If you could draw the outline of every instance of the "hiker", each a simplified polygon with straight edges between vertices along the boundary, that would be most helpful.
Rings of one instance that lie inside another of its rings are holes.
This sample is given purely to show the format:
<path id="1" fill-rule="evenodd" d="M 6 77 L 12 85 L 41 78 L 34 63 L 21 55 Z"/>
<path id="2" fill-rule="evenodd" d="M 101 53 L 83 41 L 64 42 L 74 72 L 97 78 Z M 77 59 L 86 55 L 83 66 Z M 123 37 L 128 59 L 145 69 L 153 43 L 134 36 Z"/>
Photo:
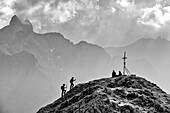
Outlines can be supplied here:
<path id="1" fill-rule="evenodd" d="M 119 76 L 122 76 L 122 74 L 120 70 L 119 72 Z"/>
<path id="2" fill-rule="evenodd" d="M 116 73 L 113 69 L 112 75 L 112 79 L 114 77 L 116 77 Z"/>
<path id="3" fill-rule="evenodd" d="M 74 83 L 72 82 L 76 81 L 76 78 L 75 80 L 73 76 L 70 80 L 70 90 L 74 87 Z"/>
<path id="4" fill-rule="evenodd" d="M 66 88 L 67 88 L 65 84 L 64 83 L 61 87 L 62 93 L 61 94 L 62 98 L 64 96 L 66 92 Z"/>

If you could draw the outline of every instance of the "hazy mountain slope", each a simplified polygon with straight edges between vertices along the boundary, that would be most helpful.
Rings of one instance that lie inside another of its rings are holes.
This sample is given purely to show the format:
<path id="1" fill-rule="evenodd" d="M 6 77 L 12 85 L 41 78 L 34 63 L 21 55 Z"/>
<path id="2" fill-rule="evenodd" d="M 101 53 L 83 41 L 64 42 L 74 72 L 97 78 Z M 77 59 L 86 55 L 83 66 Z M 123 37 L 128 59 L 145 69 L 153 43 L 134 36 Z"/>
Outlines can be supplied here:
<path id="1" fill-rule="evenodd" d="M 97 113 L 151 113 L 155 112 L 160 113 L 169 113 L 170 111 L 170 95 L 167 94 L 163 91 L 155 84 L 150 82 L 143 78 L 134 76 L 120 76 L 122 77 L 109 78 L 105 78 L 88 82 L 89 83 L 79 84 L 72 89 L 73 90 L 68 91 L 64 97 L 65 98 L 60 98 L 52 103 L 40 109 L 37 113 L 64 113 L 68 112 L 73 113 L 80 113 L 78 112 L 85 113 L 90 113 L 88 112 Z"/>
<path id="2" fill-rule="evenodd" d="M 31 24 L 28 20 L 23 22 L 16 16 L 13 16 L 9 25 L 5 27 L 0 30 L 0 53 L 1 51 L 0 60 L 0 73 L 1 82 L 0 91 L 1 99 L 0 97 L 1 105 L 5 110 L 9 110 L 9 113 L 31 113 L 46 103 L 52 100 L 60 95 L 60 85 L 64 83 L 68 83 L 69 79 L 73 76 L 80 82 L 88 80 L 93 78 L 97 78 L 107 74 L 109 75 L 111 72 L 113 63 L 111 57 L 107 54 L 103 48 L 96 45 L 89 44 L 85 42 L 81 42 L 77 44 L 74 44 L 68 40 L 64 38 L 63 34 L 57 33 L 53 33 L 39 34 L 34 32 Z M 7 100 L 8 97 L 11 101 Z M 12 106 L 14 103 L 15 102 L 15 106 Z M 6 81 L 10 80 L 10 82 Z M 7 113 L 7 111 L 4 112 Z"/>
<path id="3" fill-rule="evenodd" d="M 131 58 L 135 58 L 148 57 L 151 59 L 152 57 L 152 61 L 155 62 L 159 63 L 159 60 L 156 59 L 163 57 L 161 58 L 165 57 L 163 56 L 169 57 L 169 52 L 166 52 L 169 50 L 170 46 L 170 42 L 167 40 L 159 37 L 156 39 L 150 39 L 152 38 L 144 39 L 145 38 L 141 39 L 140 39 L 133 43 L 127 46 L 121 47 L 109 47 L 104 49 L 112 56 L 114 56 L 118 54 L 120 55 L 123 51 L 128 51 L 128 56 Z M 164 59 L 160 59 L 163 60 L 164 60 Z"/>
<path id="4" fill-rule="evenodd" d="M 64 38 L 64 36 L 58 33 L 54 33 L 40 34 L 35 33 L 29 28 L 30 24 L 25 24 L 20 21 L 16 16 L 14 16 L 11 21 L 9 26 L 7 26 L 0 31 L 0 40 L 1 44 L 0 45 L 3 49 L 3 51 L 7 54 L 11 54 L 20 52 L 24 50 L 29 52 L 35 55 L 39 64 L 40 65 L 44 68 L 48 68 L 51 72 L 48 76 L 52 76 L 51 77 L 56 75 L 56 71 L 60 70 L 61 71 L 66 71 L 63 73 L 69 73 L 67 74 L 75 75 L 79 74 L 79 76 L 84 76 L 84 72 L 89 72 L 88 75 L 96 75 L 97 72 L 101 77 L 103 71 L 104 74 L 110 72 L 111 70 L 110 65 L 112 65 L 110 56 L 106 53 L 104 49 L 96 45 L 89 44 L 85 42 L 81 42 L 75 45 L 68 40 Z M 106 70 L 101 70 L 104 66 Z M 60 72 L 58 73 L 62 73 L 64 72 Z M 91 68 L 88 67 L 91 66 Z"/>
<path id="5" fill-rule="evenodd" d="M 0 113 L 22 113 L 35 112 L 35 111 L 42 103 L 46 104 L 46 101 L 50 101 L 52 96 L 55 96 L 52 94 L 56 91 L 53 90 L 54 87 L 50 80 L 46 77 L 43 73 L 36 69 L 36 65 L 37 61 L 33 55 L 27 52 L 20 52 L 22 53 L 18 53 L 11 55 L 5 55 L 1 53 L 0 54 L 0 98 L 1 104 L 2 109 L 0 109 Z M 43 92 L 49 92 L 47 93 L 41 93 Z"/>
<path id="6" fill-rule="evenodd" d="M 155 71 L 153 71 L 151 75 L 154 75 L 155 72 L 158 74 L 154 76 L 156 76 L 158 77 L 156 81 L 159 81 L 159 84 L 165 88 L 169 93 L 170 91 L 169 87 L 165 87 L 168 86 L 170 78 L 169 77 L 168 73 L 170 73 L 170 71 L 168 68 L 170 65 L 170 47 L 170 43 L 168 40 L 160 38 L 154 39 L 141 39 L 130 45 L 122 47 L 113 47 L 105 48 L 106 51 L 113 57 L 119 55 L 123 56 L 122 55 L 123 51 L 127 51 L 128 59 L 130 59 L 132 61 L 140 62 L 141 58 L 143 61 L 143 59 L 151 64 L 153 69 L 155 69 Z M 132 64 L 129 60 L 128 65 L 130 67 L 131 67 L 135 65 L 133 62 Z M 147 72 L 151 70 L 150 68 L 145 68 L 144 72 Z M 149 67 L 144 64 L 143 64 L 139 66 L 142 67 Z M 132 68 L 135 70 L 137 70 L 138 66 L 135 67 L 137 68 Z M 142 73 L 140 73 L 144 75 L 146 74 Z M 139 73 L 138 71 L 137 73 Z"/>
<path id="7" fill-rule="evenodd" d="M 80 76 L 79 75 L 80 79 L 79 77 L 80 80 L 82 76 L 86 76 L 87 73 L 91 74 L 88 76 L 92 76 L 93 78 L 97 78 L 100 76 L 94 76 L 97 75 L 103 76 L 105 74 L 109 74 L 112 70 L 112 60 L 110 56 L 104 51 L 104 49 L 96 45 L 88 44 L 89 43 L 82 41 L 84 42 L 77 43 L 79 44 L 74 45 L 74 49 L 71 58 L 72 58 L 70 64 L 73 67 L 71 68 L 73 69 L 69 70 L 68 66 L 66 66 L 68 71 L 74 75 L 75 74 L 79 74 Z M 87 78 L 86 80 L 88 80 Z"/>
<path id="8" fill-rule="evenodd" d="M 170 58 L 170 54 L 169 50 L 170 46 L 170 42 L 168 40 L 164 39 L 163 39 L 159 37 L 160 38 L 154 39 L 141 39 L 130 45 L 123 47 L 113 47 L 105 48 L 106 51 L 112 56 L 118 55 L 119 53 L 119 55 L 123 53 L 123 51 L 127 51 L 127 53 L 129 57 L 129 58 L 133 59 L 137 59 L 146 58 L 146 60 L 150 61 L 152 64 L 157 65 L 155 66 L 161 65 L 168 61 L 170 61 L 169 56 Z"/>

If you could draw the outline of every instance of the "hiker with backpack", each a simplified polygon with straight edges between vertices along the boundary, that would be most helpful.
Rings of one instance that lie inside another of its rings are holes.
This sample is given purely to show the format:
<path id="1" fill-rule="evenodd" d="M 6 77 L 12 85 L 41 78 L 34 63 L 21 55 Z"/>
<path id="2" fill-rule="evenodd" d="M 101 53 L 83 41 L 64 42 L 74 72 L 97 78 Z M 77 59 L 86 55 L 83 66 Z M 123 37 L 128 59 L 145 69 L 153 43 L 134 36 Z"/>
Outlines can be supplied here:
<path id="1" fill-rule="evenodd" d="M 65 95 L 67 86 L 64 84 L 61 86 L 62 93 L 61 94 L 62 97 Z"/>
<path id="2" fill-rule="evenodd" d="M 76 78 L 75 80 L 73 76 L 70 80 L 70 90 L 74 87 L 74 83 L 72 82 L 76 81 Z"/>

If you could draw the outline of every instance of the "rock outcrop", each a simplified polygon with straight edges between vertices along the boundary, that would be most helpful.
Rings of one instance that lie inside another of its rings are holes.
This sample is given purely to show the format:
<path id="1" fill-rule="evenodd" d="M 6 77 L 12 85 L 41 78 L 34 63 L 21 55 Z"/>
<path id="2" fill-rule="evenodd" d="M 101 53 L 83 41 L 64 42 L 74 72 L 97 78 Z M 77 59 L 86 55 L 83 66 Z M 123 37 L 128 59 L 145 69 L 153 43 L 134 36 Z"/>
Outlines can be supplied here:
<path id="1" fill-rule="evenodd" d="M 87 83 L 81 84 L 76 85 L 72 90 L 68 91 L 64 97 L 65 98 L 60 98 L 52 103 L 40 109 L 37 113 L 170 113 L 170 95 L 167 94 L 155 84 L 150 82 L 143 78 L 135 76 L 119 76 L 121 77 L 108 78 L 104 78 L 97 80 L 91 81 Z"/>

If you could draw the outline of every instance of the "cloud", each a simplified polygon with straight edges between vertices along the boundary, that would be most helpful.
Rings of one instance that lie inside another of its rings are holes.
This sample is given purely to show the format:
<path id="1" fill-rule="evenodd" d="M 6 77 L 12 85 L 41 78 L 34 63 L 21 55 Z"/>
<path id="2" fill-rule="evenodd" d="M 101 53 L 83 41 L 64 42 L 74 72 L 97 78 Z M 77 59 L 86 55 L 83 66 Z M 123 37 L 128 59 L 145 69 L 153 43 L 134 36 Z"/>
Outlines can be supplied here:
<path id="1" fill-rule="evenodd" d="M 28 8 L 29 10 L 29 6 L 28 6 L 26 1 L 25 0 L 21 1 L 22 0 L 18 1 L 15 1 L 12 7 L 13 11 L 14 9 L 16 13 L 18 13 L 26 11 Z"/>
<path id="2" fill-rule="evenodd" d="M 9 15 L 13 15 L 14 13 L 14 12 L 11 8 L 12 4 L 13 6 L 14 0 L 4 0 L 0 1 L 0 12 L 2 16 L 2 14 L 8 16 Z"/>
<path id="3" fill-rule="evenodd" d="M 125 8 L 130 7 L 134 5 L 134 1 L 124 0 L 117 0 L 116 3 L 123 7 L 127 7 Z"/>
<path id="4" fill-rule="evenodd" d="M 47 32 L 54 31 L 59 32 L 63 34 L 72 41 L 77 42 L 83 40 L 89 41 L 95 43 L 105 46 L 110 45 L 116 45 L 124 44 L 128 42 L 133 41 L 147 34 L 152 37 L 153 36 L 157 36 L 155 34 L 159 33 L 163 35 L 163 30 L 167 31 L 169 25 L 170 15 L 170 4 L 169 0 L 2 0 L 0 3 L 0 16 L 1 14 L 0 20 L 3 24 L 0 27 L 3 26 L 9 22 L 11 16 L 15 14 L 19 16 L 23 20 L 27 18 L 33 23 L 34 29 L 37 32 Z M 164 36 L 168 36 L 166 31 Z M 150 33 L 146 32 L 150 29 Z"/>
<path id="5" fill-rule="evenodd" d="M 15 1 L 16 0 L 1 0 L 0 3 L 0 21 L 1 25 L 0 23 L 0 28 L 2 28 L 8 24 L 10 20 L 10 18 L 13 17 L 11 16 L 15 14 L 14 10 L 11 8 L 13 5 Z"/>
<path id="6" fill-rule="evenodd" d="M 47 13 L 50 13 L 51 12 L 52 17 L 53 15 L 53 20 L 58 23 L 60 23 L 61 21 L 61 23 L 70 21 L 72 18 L 75 18 L 77 12 L 76 9 L 77 7 L 76 6 L 77 2 L 73 1 L 74 2 L 69 1 L 65 3 L 61 2 L 60 1 L 57 8 L 54 8 L 48 11 L 51 11 Z"/>
<path id="7" fill-rule="evenodd" d="M 92 1 L 90 0 L 79 1 L 75 0 L 69 0 L 65 1 L 61 0 L 55 1 L 57 0 L 49 0 L 47 3 L 47 0 L 36 0 L 35 4 L 33 1 L 33 0 L 28 2 L 28 0 L 26 1 L 27 0 L 23 1 L 19 0 L 15 2 L 12 8 L 18 15 L 22 15 L 22 17 L 25 16 L 23 17 L 33 18 L 37 16 L 37 14 L 40 15 L 48 16 L 50 21 L 58 23 L 62 23 L 67 22 L 73 19 L 77 16 L 82 12 L 85 12 L 91 9 L 99 8 L 95 5 L 95 0 Z M 80 13 L 77 15 L 76 15 L 79 11 Z"/>
<path id="8" fill-rule="evenodd" d="M 51 0 L 26 0 L 25 2 L 30 6 L 34 6 L 41 2 L 47 2 Z"/>
<path id="9" fill-rule="evenodd" d="M 139 8 L 152 7 L 155 5 L 155 0 L 134 0 L 136 6 Z"/>
<path id="10" fill-rule="evenodd" d="M 145 25 L 149 25 L 153 26 L 157 28 L 161 28 L 163 26 L 168 22 L 170 22 L 170 6 L 164 7 L 163 8 L 160 4 L 156 4 L 156 5 L 150 8 L 146 8 L 142 9 L 142 14 L 140 18 L 139 17 L 138 22 Z"/>

